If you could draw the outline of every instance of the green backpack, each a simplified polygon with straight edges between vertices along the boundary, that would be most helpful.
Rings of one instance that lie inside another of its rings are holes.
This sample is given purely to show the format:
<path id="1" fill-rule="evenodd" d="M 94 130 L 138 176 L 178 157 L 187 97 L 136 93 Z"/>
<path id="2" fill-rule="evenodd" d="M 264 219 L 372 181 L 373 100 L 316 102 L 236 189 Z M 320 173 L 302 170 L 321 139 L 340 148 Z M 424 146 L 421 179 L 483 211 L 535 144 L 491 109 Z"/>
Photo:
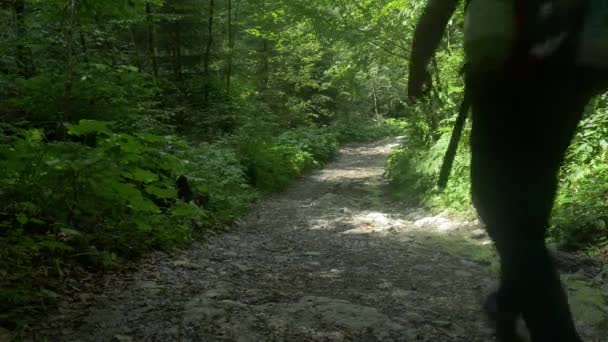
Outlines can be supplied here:
<path id="1" fill-rule="evenodd" d="M 571 51 L 575 65 L 593 70 L 598 92 L 608 89 L 608 8 L 608 0 L 490 0 L 468 0 L 465 15 L 465 47 L 468 69 L 484 71 L 501 68 L 523 45 L 526 54 L 538 59 L 549 58 L 556 54 L 567 41 L 570 35 L 576 35 L 575 44 Z M 469 91 L 465 91 L 465 95 L 440 172 L 438 186 L 442 190 L 446 188 L 469 108 Z"/>
<path id="2" fill-rule="evenodd" d="M 514 54 L 517 48 L 524 47 L 531 57 L 541 60 L 554 55 L 572 35 L 577 35 L 578 44 L 575 48 L 575 64 L 596 69 L 608 69 L 608 0 L 469 0 L 465 15 L 464 43 L 468 63 L 474 68 L 493 69 L 501 66 Z"/>
<path id="3" fill-rule="evenodd" d="M 588 7 L 582 32 L 580 40 L 580 44 L 578 52 L 578 63 L 593 68 L 608 70 L 608 1 L 602 0 L 591 0 Z"/>

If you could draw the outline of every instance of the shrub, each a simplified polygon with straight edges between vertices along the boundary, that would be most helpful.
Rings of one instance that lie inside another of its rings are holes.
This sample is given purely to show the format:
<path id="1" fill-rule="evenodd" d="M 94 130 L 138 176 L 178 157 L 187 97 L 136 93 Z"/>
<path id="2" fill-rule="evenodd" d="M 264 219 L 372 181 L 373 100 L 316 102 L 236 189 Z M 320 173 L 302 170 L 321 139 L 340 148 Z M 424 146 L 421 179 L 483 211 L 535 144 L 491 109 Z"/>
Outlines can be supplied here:
<path id="1" fill-rule="evenodd" d="M 75 264 L 96 269 L 110 267 L 119 257 L 134 257 L 151 248 L 166 248 L 186 243 L 191 240 L 192 224 L 203 225 L 208 221 L 208 213 L 204 209 L 177 199 L 173 173 L 181 168 L 181 161 L 167 151 L 183 143 L 171 137 L 161 137 L 148 134 L 126 134 L 113 132 L 108 123 L 95 121 L 82 121 L 77 125 L 69 126 L 69 133 L 77 142 L 64 142 L 46 143 L 40 130 L 27 130 L 7 144 L 0 145 L 0 171 L 4 176 L 0 181 L 0 200 L 3 204 L 0 214 L 0 274 L 9 275 L 0 277 L 0 311 L 13 315 L 16 302 L 38 300 L 53 291 L 55 282 L 68 275 Z"/>
<path id="2" fill-rule="evenodd" d="M 145 133 L 121 133 L 109 122 L 83 120 L 78 124 L 68 126 L 69 141 L 47 142 L 41 130 L 32 129 L 13 134 L 19 129 L 12 127 L 10 135 L 0 135 L 0 171 L 4 176 L 0 181 L 0 256 L 0 320 L 16 323 L 23 313 L 59 297 L 61 279 L 83 267 L 93 270 L 111 267 L 122 259 L 136 257 L 150 250 L 183 246 L 192 240 L 194 235 L 214 226 L 229 223 L 243 213 L 260 192 L 265 193 L 283 189 L 295 178 L 331 159 L 337 150 L 337 135 L 326 129 L 303 128 L 287 131 L 273 139 L 263 132 L 256 136 L 244 136 L 195 145 L 179 138 Z M 188 203 L 180 199 L 176 178 L 185 175 L 192 190 L 200 195 L 201 201 Z"/>
<path id="3" fill-rule="evenodd" d="M 284 189 L 293 179 L 331 159 L 337 151 L 337 140 L 336 135 L 325 129 L 302 128 L 284 132 L 276 138 L 254 137 L 247 139 L 241 138 L 239 143 L 243 163 L 246 167 L 250 182 L 262 192 L 278 191 Z"/>
<path id="4" fill-rule="evenodd" d="M 429 148 L 425 147 L 424 143 L 409 138 L 389 156 L 386 175 L 395 186 L 397 193 L 401 197 L 413 200 L 428 207 L 447 208 L 459 211 L 471 212 L 470 189 L 469 148 L 468 144 L 469 130 L 465 131 L 457 153 L 448 184 L 446 189 L 439 191 L 436 186 L 443 161 L 451 136 L 451 131 L 445 130 L 439 140 Z"/>
<path id="5" fill-rule="evenodd" d="M 304 128 L 297 129 L 288 131 L 280 135 L 277 139 L 277 144 L 296 147 L 302 151 L 310 153 L 316 161 L 324 163 L 332 159 L 336 154 L 338 146 L 337 135 L 334 133 L 326 129 Z"/>
<path id="6" fill-rule="evenodd" d="M 336 127 L 339 141 L 344 142 L 368 142 L 377 140 L 391 136 L 398 136 L 405 135 L 408 128 L 408 124 L 405 120 L 391 119 L 387 119 L 380 125 L 374 125 L 362 123 L 350 123 L 352 122 L 338 124 Z"/>
<path id="7" fill-rule="evenodd" d="M 201 144 L 183 151 L 180 155 L 186 162 L 184 166 L 185 172 L 196 190 L 209 196 L 209 210 L 214 222 L 225 223 L 236 218 L 246 210 L 251 202 L 256 196 L 256 191 L 247 181 L 246 170 L 240 160 L 236 149 L 231 146 L 227 140 L 211 144 Z"/>
<path id="8" fill-rule="evenodd" d="M 608 133 L 608 112 L 604 109 L 599 109 L 595 115 L 588 117 L 581 122 L 574 141 L 567 153 L 565 162 L 561 174 L 561 188 L 557 197 L 550 234 L 553 239 L 569 248 L 578 248 L 608 243 L 608 229 L 606 229 L 606 220 L 608 216 L 608 167 L 605 162 L 608 155 L 608 141 L 606 137 Z"/>

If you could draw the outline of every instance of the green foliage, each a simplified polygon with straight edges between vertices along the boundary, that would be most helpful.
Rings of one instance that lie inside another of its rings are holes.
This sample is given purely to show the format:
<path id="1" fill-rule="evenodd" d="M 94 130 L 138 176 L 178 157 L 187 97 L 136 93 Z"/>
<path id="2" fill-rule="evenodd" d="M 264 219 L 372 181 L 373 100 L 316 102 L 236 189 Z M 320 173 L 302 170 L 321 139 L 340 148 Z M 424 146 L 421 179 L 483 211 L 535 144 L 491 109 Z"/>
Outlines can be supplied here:
<path id="1" fill-rule="evenodd" d="M 471 210 L 470 197 L 470 176 L 468 138 L 469 128 L 463 138 L 454 163 L 448 186 L 444 191 L 439 191 L 436 186 L 439 177 L 439 173 L 451 134 L 448 125 L 439 139 L 428 149 L 421 140 L 417 144 L 415 139 L 406 139 L 403 145 L 393 151 L 389 157 L 387 167 L 387 176 L 395 186 L 397 193 L 401 198 L 409 200 L 417 204 L 423 204 L 430 207 L 448 208 L 454 210 L 467 212 Z"/>
<path id="2" fill-rule="evenodd" d="M 16 323 L 21 314 L 55 299 L 44 295 L 58 286 L 58 282 L 76 267 L 95 269 L 112 267 L 119 259 L 135 257 L 151 249 L 163 249 L 183 245 L 191 240 L 194 234 L 219 224 L 229 223 L 243 213 L 256 195 L 256 189 L 262 192 L 280 190 L 305 172 L 329 160 L 335 153 L 337 146 L 335 135 L 329 131 L 309 128 L 289 131 L 275 138 L 269 137 L 255 144 L 245 144 L 239 151 L 231 140 L 194 145 L 173 136 L 161 136 L 148 133 L 117 133 L 110 122 L 84 120 L 67 128 L 73 141 L 46 143 L 41 130 L 23 130 L 19 136 L 5 138 L 11 142 L 0 145 L 0 171 L 5 176 L 0 182 L 0 200 L 5 204 L 0 212 L 0 261 L 0 274 L 11 275 L 0 279 L 0 311 L 7 312 L 0 319 Z M 193 189 L 209 198 L 208 204 L 186 203 L 178 198 L 175 180 L 178 175 L 186 175 Z M 256 177 L 247 179 L 247 167 Z"/>
<path id="3" fill-rule="evenodd" d="M 318 166 L 332 158 L 337 150 L 337 140 L 335 134 L 327 130 L 306 128 L 287 131 L 273 139 L 262 139 L 255 141 L 247 140 L 241 147 L 244 163 L 247 167 L 247 172 L 252 184 L 264 192 L 282 190 L 292 181 L 313 168 Z"/>
<path id="4" fill-rule="evenodd" d="M 76 122 L 82 119 L 109 120 L 132 119 L 142 114 L 144 110 L 149 110 L 149 103 L 156 90 L 146 76 L 137 72 L 136 68 L 126 65 L 112 66 L 101 63 L 83 63 L 76 66 L 74 72 L 73 91 L 70 98 L 71 121 Z M 58 119 L 65 106 L 64 91 L 64 74 L 52 71 L 28 79 L 20 78 L 15 79 L 15 89 L 16 95 L 11 100 L 11 104 L 14 110 L 28 113 L 27 120 L 38 126 L 42 126 Z"/>
<path id="5" fill-rule="evenodd" d="M 327 129 L 317 129 L 304 127 L 296 130 L 291 130 L 279 135 L 276 140 L 277 144 L 295 147 L 302 151 L 309 153 L 317 161 L 322 162 L 326 162 L 333 158 L 337 150 L 338 144 L 336 135 Z"/>
<path id="6" fill-rule="evenodd" d="M 368 123 L 367 125 L 354 123 L 339 123 L 336 128 L 338 132 L 338 139 L 342 142 L 366 142 L 375 141 L 387 137 L 392 137 L 403 136 L 408 132 L 410 123 L 408 121 L 399 119 L 388 119 L 383 121 L 380 125 Z"/>
<path id="7" fill-rule="evenodd" d="M 79 124 L 69 126 L 69 134 L 76 140 L 82 139 L 88 143 L 66 142 L 46 143 L 40 130 L 25 130 L 9 144 L 0 145 L 0 170 L 4 176 L 0 183 L 0 199 L 4 205 L 0 214 L 1 231 L 0 236 L 0 273 L 11 276 L 1 278 L 0 311 L 8 313 L 3 319 L 13 319 L 20 314 L 12 310 L 33 300 L 33 295 L 39 304 L 44 297 L 40 292 L 39 286 L 52 287 L 76 265 L 94 269 L 111 267 L 118 258 L 133 257 L 153 248 L 167 248 L 183 244 L 191 240 L 193 226 L 203 226 L 209 222 L 208 210 L 177 199 L 174 182 L 176 172 L 182 172 L 184 162 L 171 153 L 172 149 L 183 147 L 187 144 L 173 137 L 163 137 L 146 134 L 135 135 L 112 132 L 109 122 L 83 121 Z M 44 277 L 36 274 L 44 269 Z"/>
<path id="8" fill-rule="evenodd" d="M 112 132 L 108 123 L 89 121 L 84 121 L 79 124 L 70 126 L 69 131 L 74 138 L 91 141 L 91 146 L 71 142 L 45 143 L 39 130 L 25 131 L 10 144 L 0 146 L 0 169 L 5 177 L 0 181 L 1 199 L 6 205 L 0 215 L 6 236 L 1 239 L 10 247 L 3 249 L 2 268 L 8 267 L 16 262 L 13 258 L 18 257 L 23 261 L 63 259 L 71 259 L 86 253 L 88 262 L 95 264 L 105 264 L 107 253 L 122 256 L 134 256 L 151 247 L 165 247 L 187 242 L 191 236 L 186 224 L 190 219 L 205 223 L 206 217 L 205 212 L 184 214 L 166 215 L 157 204 L 158 200 L 165 199 L 173 185 L 172 173 L 180 169 L 180 160 L 165 151 L 181 143 L 171 137 L 161 138 L 155 142 L 132 135 Z M 40 242 L 32 245 L 28 235 Z"/>
<path id="9" fill-rule="evenodd" d="M 405 107 L 399 99 L 404 90 L 404 60 L 390 59 L 364 40 L 381 41 L 375 34 L 405 25 L 394 19 L 387 28 L 379 18 L 373 23 L 384 28 L 353 37 L 352 32 L 362 32 L 368 24 L 365 13 L 378 10 L 368 4 L 359 10 L 348 3 L 271 0 L 262 2 L 218 0 L 212 3 L 189 0 L 118 1 L 14 0 L 0 6 L 0 119 L 0 202 L 0 306 L 0 321 L 13 323 L 24 314 L 40 307 L 61 296 L 61 283 L 83 269 L 90 271 L 106 269 L 151 250 L 183 246 L 204 231 L 235 220 L 259 194 L 283 189 L 294 179 L 332 159 L 339 141 L 370 140 L 403 131 L 403 124 L 390 120 L 379 128 L 367 129 L 365 123 L 347 130 L 337 128 L 336 121 L 366 123 L 404 115 Z M 188 204 L 179 198 L 175 179 L 185 175 L 198 199 Z M 339 31 L 326 30 L 326 20 L 336 11 L 353 10 L 354 17 L 340 24 Z"/>
<path id="10" fill-rule="evenodd" d="M 254 188 L 247 182 L 246 171 L 240 160 L 236 149 L 230 146 L 229 142 L 221 141 L 213 144 L 202 144 L 188 148 L 180 153 L 180 157 L 187 161 L 184 166 L 185 172 L 189 177 L 194 188 L 202 193 L 208 194 L 210 199 L 209 208 L 214 222 L 221 223 L 227 223 L 236 218 L 243 213 L 257 196 Z"/>
<path id="11" fill-rule="evenodd" d="M 554 239 L 570 248 L 579 248 L 591 245 L 608 245 L 608 230 L 606 224 L 608 217 L 608 167 L 605 161 L 608 154 L 608 113 L 606 105 L 606 97 L 604 96 L 595 101 L 594 106 L 589 107 L 595 113 L 586 117 L 581 123 L 572 145 L 567 153 L 561 176 L 561 189 L 557 197 L 551 234 Z"/>

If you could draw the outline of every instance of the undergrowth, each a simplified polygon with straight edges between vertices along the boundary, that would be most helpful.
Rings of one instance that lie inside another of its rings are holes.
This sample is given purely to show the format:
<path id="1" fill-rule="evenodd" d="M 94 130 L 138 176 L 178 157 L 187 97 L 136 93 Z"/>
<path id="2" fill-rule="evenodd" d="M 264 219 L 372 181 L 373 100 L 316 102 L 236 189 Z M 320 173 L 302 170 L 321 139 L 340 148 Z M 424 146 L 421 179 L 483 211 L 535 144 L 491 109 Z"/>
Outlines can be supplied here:
<path id="1" fill-rule="evenodd" d="M 575 137 L 567 153 L 560 175 L 560 189 L 556 199 L 551 223 L 546 237 L 564 248 L 574 250 L 585 250 L 593 254 L 606 253 L 608 249 L 608 168 L 606 161 L 608 154 L 608 115 L 606 108 L 606 96 L 596 98 L 588 108 L 588 113 L 580 124 Z M 470 127 L 466 127 L 454 164 L 447 188 L 443 191 L 439 191 L 436 186 L 439 176 L 439 172 L 451 134 L 453 119 L 443 121 L 437 138 L 431 138 L 429 132 L 411 127 L 402 146 L 394 150 L 388 160 L 387 175 L 401 198 L 434 210 L 448 210 L 467 215 L 475 215 L 470 196 L 470 154 L 469 141 Z"/>
<path id="2" fill-rule="evenodd" d="M 336 154 L 339 140 L 346 140 L 339 129 L 301 127 L 273 135 L 256 127 L 210 143 L 194 143 L 183 138 L 146 133 L 123 133 L 111 122 L 83 120 L 68 127 L 68 141 L 47 141 L 41 130 L 29 129 L 1 136 L 0 153 L 0 171 L 4 176 L 0 181 L 0 199 L 4 205 L 0 210 L 0 321 L 5 326 L 16 328 L 27 323 L 31 315 L 66 295 L 63 282 L 86 272 L 111 269 L 150 250 L 164 250 L 184 246 L 210 229 L 228 224 L 243 214 L 254 200 L 264 194 L 282 190 L 301 175 L 330 161 Z M 181 196 L 175 179 L 185 175 L 192 189 L 200 197 L 189 201 Z M 396 121 L 372 130 L 369 135 L 361 134 L 357 140 L 371 140 L 395 131 Z"/>
<path id="3" fill-rule="evenodd" d="M 0 171 L 4 176 L 0 181 L 0 199 L 4 204 L 0 211 L 0 320 L 6 326 L 16 327 L 27 322 L 27 316 L 67 294 L 62 292 L 62 282 L 82 272 L 108 269 L 151 250 L 160 250 L 184 246 L 208 229 L 226 224 L 243 214 L 253 200 L 265 193 L 281 190 L 304 173 L 331 160 L 338 148 L 337 132 L 327 129 L 303 128 L 286 131 L 276 137 L 260 135 L 252 140 L 250 136 L 221 139 L 214 143 L 196 144 L 174 136 L 164 136 L 146 133 L 119 133 L 110 122 L 83 120 L 78 124 L 69 126 L 69 141 L 48 142 L 39 129 L 24 130 L 15 135 L 3 135 L 0 147 Z M 186 175 L 192 189 L 205 200 L 188 202 L 180 197 L 175 179 Z"/>

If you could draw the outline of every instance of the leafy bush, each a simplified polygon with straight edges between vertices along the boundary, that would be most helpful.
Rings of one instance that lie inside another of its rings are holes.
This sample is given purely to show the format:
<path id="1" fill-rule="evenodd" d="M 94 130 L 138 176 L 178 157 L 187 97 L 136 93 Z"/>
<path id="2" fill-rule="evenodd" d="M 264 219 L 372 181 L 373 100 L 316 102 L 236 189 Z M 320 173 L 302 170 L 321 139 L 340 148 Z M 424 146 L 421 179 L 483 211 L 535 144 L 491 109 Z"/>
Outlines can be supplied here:
<path id="1" fill-rule="evenodd" d="M 247 182 L 246 171 L 240 160 L 236 150 L 226 141 L 222 141 L 212 144 L 202 144 L 196 147 L 191 147 L 179 154 L 185 161 L 184 170 L 195 189 L 202 193 L 208 194 L 210 214 L 215 222 L 226 223 L 236 218 L 246 210 L 251 202 L 256 196 L 254 188 Z"/>
<path id="2" fill-rule="evenodd" d="M 111 267 L 120 259 L 133 258 L 151 249 L 164 249 L 183 245 L 192 240 L 194 234 L 216 225 L 228 223 L 243 213 L 257 196 L 257 191 L 268 192 L 282 189 L 305 172 L 329 160 L 337 150 L 336 135 L 325 129 L 301 129 L 288 131 L 275 138 L 259 136 L 253 143 L 229 139 L 195 145 L 172 136 L 162 136 L 145 133 L 118 133 L 109 122 L 82 120 L 79 124 L 67 126 L 71 141 L 47 143 L 41 130 L 24 130 L 17 136 L 0 136 L 0 171 L 5 177 L 0 180 L 0 200 L 3 204 L 0 214 L 0 310 L 0 321 L 15 321 L 25 312 L 40 304 L 57 298 L 61 280 L 76 268 L 100 269 Z M 204 199 L 201 203 L 187 203 L 180 199 L 176 178 L 181 175 L 186 176 L 192 189 Z"/>
<path id="3" fill-rule="evenodd" d="M 133 120 L 145 117 L 144 112 L 148 115 L 152 99 L 157 89 L 144 74 L 137 72 L 137 68 L 125 65 L 121 65 L 114 67 L 100 63 L 82 63 L 76 67 L 70 107 L 71 113 L 70 121 L 77 122 L 81 119 L 106 120 Z M 63 73 L 52 73 L 48 72 L 28 79 L 16 78 L 16 96 L 10 100 L 17 111 L 28 113 L 27 118 L 36 127 L 46 126 L 60 119 L 57 114 L 65 111 Z"/>
<path id="4" fill-rule="evenodd" d="M 247 169 L 247 174 L 251 183 L 262 192 L 278 191 L 283 189 L 294 179 L 300 176 L 307 171 L 319 166 L 333 157 L 337 150 L 337 139 L 335 134 L 325 129 L 300 128 L 284 132 L 276 138 L 272 138 L 260 136 L 252 136 L 248 138 L 241 137 L 238 143 L 243 163 Z"/>
<path id="5" fill-rule="evenodd" d="M 51 280 L 61 279 L 74 264 L 97 268 L 110 267 L 118 257 L 134 257 L 151 248 L 166 248 L 190 241 L 193 221 L 200 226 L 208 222 L 208 213 L 204 209 L 177 199 L 173 173 L 181 168 L 181 161 L 166 151 L 183 143 L 171 137 L 161 137 L 148 134 L 126 134 L 113 132 L 108 123 L 93 121 L 82 121 L 77 125 L 69 126 L 69 133 L 77 142 L 46 143 L 40 130 L 27 130 L 9 144 L 0 145 L 0 171 L 4 176 L 0 181 L 0 200 L 4 204 L 0 213 L 0 274 L 10 275 L 0 279 L 1 297 L 8 300 L 0 303 L 0 312 L 10 312 L 13 304 L 8 293 L 40 293 L 40 287 L 46 291 L 53 287 Z M 44 270 L 44 278 L 34 279 L 39 270 Z"/>
<path id="6" fill-rule="evenodd" d="M 337 125 L 336 129 L 338 132 L 338 139 L 342 142 L 368 142 L 377 140 L 391 136 L 398 136 L 405 135 L 408 127 L 408 122 L 404 120 L 391 119 L 387 119 L 380 125 L 350 123 L 342 123 Z"/>
<path id="7" fill-rule="evenodd" d="M 449 129 L 445 129 L 439 140 L 428 149 L 423 142 L 412 139 L 406 139 L 402 146 L 393 151 L 389 157 L 387 167 L 387 176 L 395 186 L 397 193 L 401 197 L 416 201 L 429 207 L 447 208 L 459 211 L 470 212 L 471 208 L 470 193 L 470 182 L 469 151 L 468 140 L 470 129 L 466 130 L 457 153 L 447 188 L 439 192 L 436 186 L 443 161 L 451 136 Z"/>
<path id="8" fill-rule="evenodd" d="M 550 232 L 553 239 L 570 248 L 577 248 L 600 244 L 608 244 L 608 231 L 606 224 L 608 217 L 608 166 L 605 161 L 608 156 L 608 111 L 603 105 L 596 109 L 596 114 L 588 117 L 582 121 L 572 145 L 567 153 L 561 176 L 561 188 L 557 197 L 552 228 Z"/>
<path id="9" fill-rule="evenodd" d="M 296 147 L 301 150 L 310 153 L 317 162 L 326 162 L 332 159 L 335 155 L 337 151 L 338 143 L 336 134 L 326 129 L 302 128 L 288 131 L 280 135 L 277 139 L 277 144 Z"/>
<path id="10" fill-rule="evenodd" d="M 576 249 L 608 245 L 608 166 L 605 161 L 608 156 L 608 119 L 607 100 L 605 96 L 594 101 L 595 108 L 589 107 L 593 115 L 587 115 L 580 125 L 574 140 L 567 153 L 560 177 L 560 188 L 554 207 L 549 237 L 565 247 Z M 466 213 L 473 213 L 470 197 L 470 179 L 468 135 L 470 128 L 466 130 L 459 149 L 447 188 L 442 192 L 438 192 L 435 186 L 439 176 L 439 171 L 451 133 L 449 125 L 439 131 L 441 135 L 434 143 L 428 144 L 428 135 L 424 129 L 409 130 L 405 143 L 390 155 L 386 173 L 399 193 L 405 194 L 404 198 L 412 199 L 431 208 L 447 208 Z"/>

